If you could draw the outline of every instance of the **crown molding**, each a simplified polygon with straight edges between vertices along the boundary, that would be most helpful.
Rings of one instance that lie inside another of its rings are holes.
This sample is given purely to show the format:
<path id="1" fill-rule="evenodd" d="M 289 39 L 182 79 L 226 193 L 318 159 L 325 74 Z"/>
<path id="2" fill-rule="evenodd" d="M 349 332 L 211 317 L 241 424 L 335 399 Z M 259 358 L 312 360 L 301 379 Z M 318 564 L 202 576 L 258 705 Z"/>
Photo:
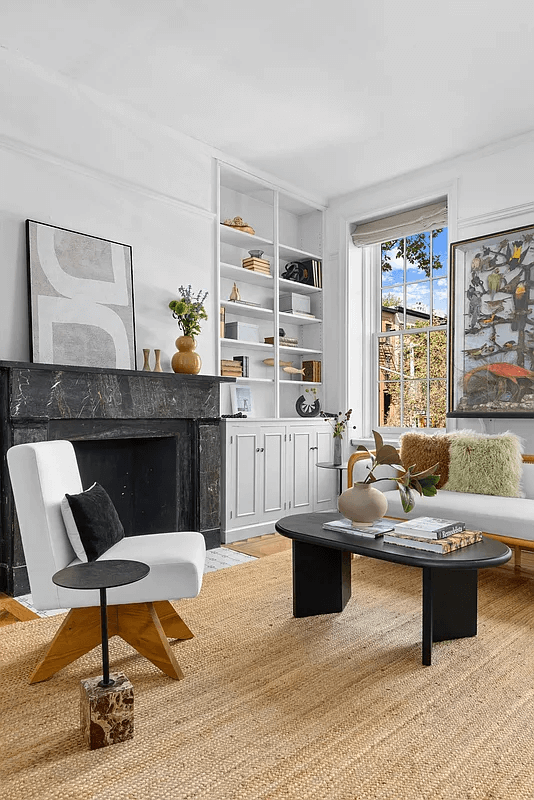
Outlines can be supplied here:
<path id="1" fill-rule="evenodd" d="M 28 144 L 17 139 L 0 134 L 0 148 L 58 167 L 65 169 L 101 183 L 111 184 L 120 189 L 137 193 L 147 198 L 168 204 L 186 213 L 212 220 L 216 217 L 215 212 L 197 205 L 188 203 L 172 195 L 152 189 L 140 183 L 122 178 L 111 173 L 101 170 L 61 157 L 54 153 Z"/>
<path id="2" fill-rule="evenodd" d="M 459 230 L 472 227 L 494 223 L 511 218 L 526 215 L 531 215 L 534 219 L 534 202 L 531 202 L 513 206 L 474 216 L 462 218 L 457 220 L 457 227 Z"/>

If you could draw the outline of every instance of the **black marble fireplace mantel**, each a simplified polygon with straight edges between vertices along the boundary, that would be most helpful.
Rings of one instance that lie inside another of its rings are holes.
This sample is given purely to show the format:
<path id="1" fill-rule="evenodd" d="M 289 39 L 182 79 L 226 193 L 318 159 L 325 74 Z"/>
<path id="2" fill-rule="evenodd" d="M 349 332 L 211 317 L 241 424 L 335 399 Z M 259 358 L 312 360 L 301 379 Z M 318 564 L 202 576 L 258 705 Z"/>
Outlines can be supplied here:
<path id="1" fill-rule="evenodd" d="M 128 535 L 169 530 L 201 530 L 209 548 L 220 545 L 220 455 L 219 406 L 220 384 L 235 379 L 201 375 L 185 375 L 0 361 L 0 429 L 2 456 L 0 487 L 2 502 L 0 517 L 0 591 L 16 596 L 30 591 L 5 456 L 9 447 L 19 443 L 66 439 L 72 441 L 76 451 L 84 487 L 97 480 L 104 485 L 116 505 Z"/>

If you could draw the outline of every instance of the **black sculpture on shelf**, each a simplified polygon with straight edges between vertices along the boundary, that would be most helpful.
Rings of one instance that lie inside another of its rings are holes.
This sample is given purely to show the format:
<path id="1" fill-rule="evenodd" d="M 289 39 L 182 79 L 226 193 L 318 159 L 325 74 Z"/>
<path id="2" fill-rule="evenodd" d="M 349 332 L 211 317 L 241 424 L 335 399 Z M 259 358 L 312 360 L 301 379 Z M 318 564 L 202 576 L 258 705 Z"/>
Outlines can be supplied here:
<path id="1" fill-rule="evenodd" d="M 318 399 L 313 400 L 304 397 L 304 395 L 300 395 L 296 402 L 296 410 L 300 417 L 314 417 L 319 415 L 320 411 L 320 403 Z"/>
<path id="2" fill-rule="evenodd" d="M 303 268 L 301 264 L 297 262 L 290 262 L 286 265 L 285 272 L 280 276 L 284 279 L 293 281 L 300 282 L 303 276 Z"/>

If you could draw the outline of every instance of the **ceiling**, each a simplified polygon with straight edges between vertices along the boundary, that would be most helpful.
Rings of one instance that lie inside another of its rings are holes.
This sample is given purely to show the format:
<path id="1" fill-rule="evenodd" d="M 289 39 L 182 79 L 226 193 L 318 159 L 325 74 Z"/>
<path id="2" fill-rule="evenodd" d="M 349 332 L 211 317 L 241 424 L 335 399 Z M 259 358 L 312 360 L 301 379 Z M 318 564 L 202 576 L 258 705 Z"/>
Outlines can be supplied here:
<path id="1" fill-rule="evenodd" d="M 520 0 L 362 0 L 276 0 L 235 3 L 210 0 L 1 0 L 0 46 L 46 68 L 92 88 L 166 126 L 174 128 L 324 200 L 534 129 L 534 45 L 534 4 Z"/>

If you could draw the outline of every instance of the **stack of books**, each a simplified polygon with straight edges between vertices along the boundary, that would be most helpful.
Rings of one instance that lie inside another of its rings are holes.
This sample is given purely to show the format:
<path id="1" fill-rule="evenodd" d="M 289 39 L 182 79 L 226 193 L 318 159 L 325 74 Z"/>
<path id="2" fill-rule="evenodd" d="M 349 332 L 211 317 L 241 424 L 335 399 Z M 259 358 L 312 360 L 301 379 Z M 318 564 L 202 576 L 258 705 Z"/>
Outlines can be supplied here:
<path id="1" fill-rule="evenodd" d="M 304 369 L 303 380 L 306 381 L 316 382 L 321 383 L 321 362 L 312 360 L 310 361 L 302 361 L 302 368 Z"/>
<path id="2" fill-rule="evenodd" d="M 243 371 L 242 364 L 235 360 L 221 359 L 221 376 L 228 377 L 243 377 Z"/>
<path id="3" fill-rule="evenodd" d="M 279 336 L 279 343 L 281 346 L 298 347 L 298 340 L 299 339 L 285 336 Z M 274 336 L 264 337 L 264 342 L 268 344 L 274 344 L 275 338 Z"/>
<path id="4" fill-rule="evenodd" d="M 480 531 L 471 531 L 465 530 L 465 522 L 427 517 L 422 517 L 395 524 L 393 531 L 384 535 L 384 542 L 388 544 L 394 544 L 407 547 L 441 553 L 451 552 L 482 540 L 482 535 Z"/>
<path id="5" fill-rule="evenodd" d="M 263 273 L 263 274 L 270 275 L 270 263 L 268 260 L 251 256 L 247 258 L 242 259 L 242 266 L 246 269 L 251 271 Z"/>

